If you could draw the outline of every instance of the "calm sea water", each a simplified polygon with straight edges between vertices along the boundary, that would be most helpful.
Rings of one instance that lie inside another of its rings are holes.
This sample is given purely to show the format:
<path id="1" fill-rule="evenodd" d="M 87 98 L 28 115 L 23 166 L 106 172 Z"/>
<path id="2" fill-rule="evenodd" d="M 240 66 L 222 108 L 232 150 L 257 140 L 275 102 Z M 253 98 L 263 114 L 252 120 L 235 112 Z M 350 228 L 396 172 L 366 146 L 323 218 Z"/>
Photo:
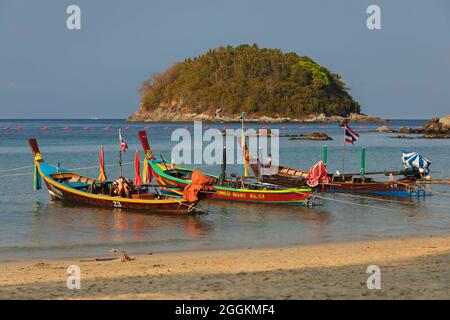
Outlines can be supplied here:
<path id="1" fill-rule="evenodd" d="M 429 235 L 448 234 L 450 230 L 450 191 L 448 186 L 432 186 L 439 194 L 420 199 L 414 198 L 398 199 L 404 203 L 394 203 L 326 194 L 327 199 L 322 205 L 311 208 L 256 205 L 237 203 L 203 203 L 203 207 L 212 214 L 197 216 L 180 216 L 82 207 L 50 199 L 46 189 L 36 192 L 32 188 L 32 156 L 27 144 L 27 138 L 37 137 L 46 162 L 59 163 L 65 168 L 93 167 L 97 165 L 99 145 L 104 145 L 106 164 L 117 164 L 118 153 L 117 129 L 121 127 L 131 149 L 124 156 L 123 162 L 133 162 L 134 149 L 140 149 L 136 133 L 147 125 L 149 138 L 156 154 L 162 153 L 170 161 L 170 150 L 176 143 L 169 140 L 173 129 L 187 126 L 192 127 L 192 123 L 135 123 L 129 124 L 121 120 L 0 120 L 0 257 L 0 261 L 33 258 L 87 256 L 108 256 L 111 248 L 137 253 L 225 248 L 302 245 L 335 242 Z M 432 161 L 432 176 L 437 177 L 450 177 L 450 140 L 407 140 L 391 139 L 392 135 L 372 132 L 379 124 L 354 124 L 353 128 L 362 134 L 356 147 L 346 146 L 346 171 L 358 172 L 361 146 L 366 147 L 367 170 L 401 169 L 401 150 L 420 151 Z M 282 138 L 280 149 L 281 164 L 306 169 L 322 158 L 323 142 L 307 141 L 291 141 Z M 297 134 L 318 131 L 328 133 L 334 140 L 328 142 L 328 169 L 333 171 L 342 169 L 342 129 L 333 123 L 322 129 L 319 125 L 309 125 L 305 128 L 298 124 L 287 124 L 288 128 L 280 129 L 282 134 Z M 398 120 L 388 124 L 393 128 L 422 125 L 424 121 Z M 108 178 L 115 178 L 119 173 L 118 167 L 107 167 Z M 78 170 L 84 174 L 98 176 L 98 168 Z M 220 165 L 201 168 L 206 172 L 219 173 Z M 125 165 L 124 170 L 128 176 L 133 177 L 133 165 Z M 224 124 L 209 124 L 209 126 L 222 129 Z M 239 167 L 231 167 L 228 172 L 239 172 Z M 269 128 L 281 128 L 281 124 L 271 124 Z M 248 124 L 257 129 L 263 124 Z M 1 129 L 7 126 L 11 127 L 8 132 Z M 240 124 L 228 124 L 232 129 Z M 23 170 L 9 170 L 23 166 Z M 90 131 L 82 130 L 87 126 L 91 127 Z M 104 127 L 111 127 L 111 131 L 105 131 Z M 47 125 L 48 131 L 41 130 Z M 71 128 L 64 132 L 63 127 Z"/>

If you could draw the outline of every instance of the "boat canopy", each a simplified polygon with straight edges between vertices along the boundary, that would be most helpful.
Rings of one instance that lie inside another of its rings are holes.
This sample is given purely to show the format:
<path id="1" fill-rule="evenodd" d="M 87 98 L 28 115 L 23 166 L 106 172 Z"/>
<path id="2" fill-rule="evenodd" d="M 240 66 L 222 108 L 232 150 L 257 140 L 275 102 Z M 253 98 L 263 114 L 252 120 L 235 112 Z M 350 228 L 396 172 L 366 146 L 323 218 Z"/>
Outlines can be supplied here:
<path id="1" fill-rule="evenodd" d="M 431 164 L 431 162 L 426 158 L 422 155 L 417 152 L 407 152 L 403 151 L 402 160 L 405 167 L 408 168 L 414 169 L 415 168 L 419 170 L 419 171 L 423 171 L 428 172 L 429 170 L 428 168 Z"/>

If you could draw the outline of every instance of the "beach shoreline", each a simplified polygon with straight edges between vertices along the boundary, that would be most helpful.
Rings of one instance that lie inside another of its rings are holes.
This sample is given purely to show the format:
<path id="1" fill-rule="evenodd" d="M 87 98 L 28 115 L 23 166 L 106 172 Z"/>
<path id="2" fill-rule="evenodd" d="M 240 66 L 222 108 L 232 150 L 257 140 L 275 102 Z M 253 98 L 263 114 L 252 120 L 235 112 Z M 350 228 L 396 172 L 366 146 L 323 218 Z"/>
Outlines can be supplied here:
<path id="1" fill-rule="evenodd" d="M 448 267 L 450 260 L 450 236 L 430 236 L 426 237 L 358 242 L 351 242 L 305 246 L 251 249 L 236 249 L 159 253 L 135 256 L 135 260 L 123 262 L 119 259 L 111 261 L 99 261 L 83 259 L 32 260 L 0 263 L 0 299 L 450 299 L 450 271 Z M 72 265 L 79 265 L 81 274 L 81 290 L 71 290 L 67 289 L 67 268 Z M 367 268 L 371 265 L 378 265 L 381 271 L 381 290 L 371 290 L 367 288 Z"/>

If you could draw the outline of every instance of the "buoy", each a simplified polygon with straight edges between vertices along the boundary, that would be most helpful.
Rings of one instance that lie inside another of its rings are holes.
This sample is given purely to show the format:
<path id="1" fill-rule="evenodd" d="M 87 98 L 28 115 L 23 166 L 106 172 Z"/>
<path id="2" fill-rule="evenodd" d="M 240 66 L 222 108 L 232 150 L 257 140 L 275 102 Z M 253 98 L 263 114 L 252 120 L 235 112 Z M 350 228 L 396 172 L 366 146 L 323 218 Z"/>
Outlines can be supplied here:
<path id="1" fill-rule="evenodd" d="M 91 129 L 89 126 L 85 126 L 83 129 L 87 131 Z"/>
<path id="2" fill-rule="evenodd" d="M 325 129 L 329 127 L 327 125 L 323 125 L 319 127 L 323 129 Z"/>
<path id="3" fill-rule="evenodd" d="M 106 128 L 105 126 L 104 131 L 110 131 L 111 129 L 111 127 L 109 126 L 107 127 Z"/>
<path id="4" fill-rule="evenodd" d="M 22 127 L 17 127 L 17 130 L 20 131 L 24 131 L 24 128 Z"/>
<path id="5" fill-rule="evenodd" d="M 146 130 L 150 129 L 151 126 L 147 125 L 149 126 L 144 126 L 144 130 Z"/>
<path id="6" fill-rule="evenodd" d="M 164 129 L 167 130 L 169 129 L 169 126 L 165 126 Z"/>
<path id="7" fill-rule="evenodd" d="M 70 129 L 71 128 L 67 126 L 62 129 L 65 131 L 69 131 Z"/>
<path id="8" fill-rule="evenodd" d="M 8 126 L 6 126 L 4 127 L 3 128 L 4 131 L 9 131 L 10 129 L 10 127 Z"/>
<path id="9" fill-rule="evenodd" d="M 266 129 L 270 128 L 266 125 L 265 125 L 260 128 L 264 129 Z"/>
<path id="10" fill-rule="evenodd" d="M 305 129 L 309 127 L 305 125 L 301 125 L 301 128 Z"/>
<path id="11" fill-rule="evenodd" d="M 286 125 L 281 127 L 283 129 L 288 129 L 288 126 Z"/>
<path id="12" fill-rule="evenodd" d="M 223 129 L 225 129 L 225 130 L 230 128 L 228 127 L 230 126 L 224 126 Z"/>
<path id="13" fill-rule="evenodd" d="M 49 129 L 49 127 L 45 126 L 43 127 L 42 128 L 43 131 L 48 131 Z"/>
<path id="14" fill-rule="evenodd" d="M 245 124 L 244 129 L 248 129 L 249 127 L 250 126 L 246 125 Z"/>
<path id="15" fill-rule="evenodd" d="M 364 125 L 360 125 L 359 127 L 360 129 L 364 129 L 367 127 Z"/>
<path id="16" fill-rule="evenodd" d="M 127 131 L 129 131 L 131 129 L 130 126 L 126 126 L 125 129 Z"/>

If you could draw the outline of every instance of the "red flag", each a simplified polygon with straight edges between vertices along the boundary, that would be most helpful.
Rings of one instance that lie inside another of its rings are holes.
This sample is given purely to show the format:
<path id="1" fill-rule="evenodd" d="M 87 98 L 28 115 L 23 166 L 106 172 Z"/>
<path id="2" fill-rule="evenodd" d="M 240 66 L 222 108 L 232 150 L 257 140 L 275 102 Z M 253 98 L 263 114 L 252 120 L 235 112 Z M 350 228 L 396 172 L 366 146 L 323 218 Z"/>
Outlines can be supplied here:
<path id="1" fill-rule="evenodd" d="M 135 159 L 135 172 L 134 185 L 136 186 L 140 186 L 142 183 L 140 176 L 140 163 L 139 154 L 138 150 L 136 150 Z"/>
<path id="2" fill-rule="evenodd" d="M 104 156 L 103 146 L 101 146 L 100 151 L 100 157 L 99 161 L 100 173 L 98 179 L 100 181 L 105 181 L 107 178 L 105 171 Z"/>

